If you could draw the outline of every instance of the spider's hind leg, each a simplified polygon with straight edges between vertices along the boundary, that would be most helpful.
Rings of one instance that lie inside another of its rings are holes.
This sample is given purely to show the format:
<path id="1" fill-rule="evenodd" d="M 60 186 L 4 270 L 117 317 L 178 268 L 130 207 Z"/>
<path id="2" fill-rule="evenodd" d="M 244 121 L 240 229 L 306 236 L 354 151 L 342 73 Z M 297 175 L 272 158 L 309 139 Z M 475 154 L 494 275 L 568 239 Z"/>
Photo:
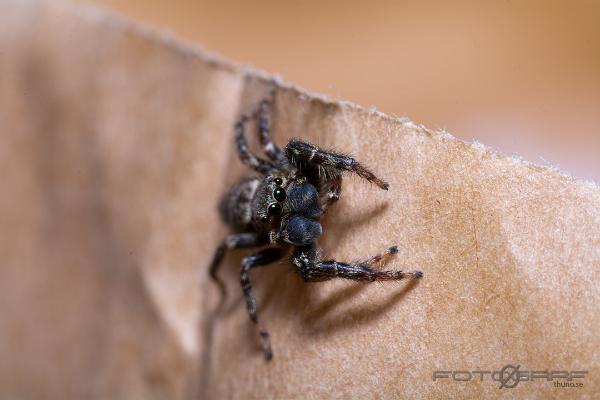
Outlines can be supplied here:
<path id="1" fill-rule="evenodd" d="M 245 135 L 245 124 L 249 119 L 246 115 L 242 115 L 235 125 L 235 140 L 239 158 L 245 164 L 256 171 L 262 174 L 268 174 L 275 170 L 276 168 L 271 162 L 261 159 L 251 152 L 248 146 Z"/>
<path id="2" fill-rule="evenodd" d="M 270 337 L 267 331 L 258 321 L 258 312 L 256 299 L 252 292 L 252 287 L 249 276 L 249 273 L 252 268 L 268 264 L 282 258 L 284 251 L 280 248 L 267 248 L 243 258 L 240 271 L 240 282 L 243 290 L 247 305 L 248 314 L 253 323 L 257 325 L 261 339 L 264 356 L 267 361 L 272 360 L 272 353 L 270 341 Z"/>
<path id="3" fill-rule="evenodd" d="M 273 143 L 270 136 L 271 126 L 271 109 L 274 99 L 277 86 L 272 81 L 268 96 L 260 102 L 255 111 L 250 115 L 243 115 L 235 126 L 237 148 L 241 160 L 252 168 L 261 173 L 266 174 L 272 173 L 276 170 L 287 170 L 289 167 L 289 163 L 285 155 L 278 146 Z M 270 161 L 264 160 L 251 153 L 248 148 L 245 136 L 245 125 L 247 121 L 258 119 L 258 129 L 260 145 Z"/>
<path id="4" fill-rule="evenodd" d="M 263 100 L 259 105 L 258 112 L 258 122 L 260 143 L 266 155 L 277 164 L 283 166 L 287 165 L 288 161 L 284 154 L 278 146 L 273 143 L 270 136 L 271 122 L 271 108 L 273 101 L 275 87 L 272 87 L 272 92 L 268 99 Z"/>
<path id="5" fill-rule="evenodd" d="M 218 286 L 221 297 L 218 309 L 221 308 L 226 297 L 226 287 L 224 283 L 217 274 L 219 268 L 226 254 L 226 251 L 232 249 L 253 247 L 261 245 L 264 241 L 259 239 L 259 236 L 255 233 L 242 233 L 236 234 L 229 235 L 223 239 L 216 249 L 209 268 L 209 274 L 211 279 Z"/>

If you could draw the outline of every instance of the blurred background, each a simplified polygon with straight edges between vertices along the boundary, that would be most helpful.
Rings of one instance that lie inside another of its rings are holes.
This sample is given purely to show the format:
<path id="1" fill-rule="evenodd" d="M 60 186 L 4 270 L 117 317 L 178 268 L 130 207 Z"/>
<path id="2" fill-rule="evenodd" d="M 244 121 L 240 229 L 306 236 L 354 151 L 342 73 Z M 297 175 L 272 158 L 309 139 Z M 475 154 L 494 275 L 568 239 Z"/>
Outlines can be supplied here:
<path id="1" fill-rule="evenodd" d="M 579 178 L 600 181 L 600 1 L 369 1 L 307 1 L 297 2 L 275 1 L 129 0 L 79 0 L 105 6 L 131 18 L 171 32 L 237 62 L 249 64 L 276 74 L 309 90 L 324 93 L 334 98 L 345 99 L 398 116 L 405 116 L 432 129 L 444 129 L 464 140 L 476 140 L 511 154 L 517 154 L 534 163 L 555 165 Z"/>

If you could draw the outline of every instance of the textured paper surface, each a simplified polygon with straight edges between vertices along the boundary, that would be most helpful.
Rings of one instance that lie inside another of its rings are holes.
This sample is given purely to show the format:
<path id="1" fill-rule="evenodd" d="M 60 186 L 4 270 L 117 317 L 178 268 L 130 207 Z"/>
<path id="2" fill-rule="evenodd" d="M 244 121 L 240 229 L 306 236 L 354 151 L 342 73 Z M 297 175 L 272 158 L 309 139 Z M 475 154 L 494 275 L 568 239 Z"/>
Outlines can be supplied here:
<path id="1" fill-rule="evenodd" d="M 205 55 L 197 49 L 87 8 L 55 2 L 2 1 L 0 17 L 0 168 L 2 175 L 0 247 L 0 398 L 397 398 L 550 397 L 593 398 L 600 392 L 600 284 L 600 189 L 549 169 L 535 166 L 402 120 L 306 94 L 287 86 L 277 89 L 272 136 L 281 145 L 294 136 L 353 154 L 391 183 L 387 193 L 354 177 L 345 178 L 343 198 L 327 216 L 321 245 L 328 257 L 357 261 L 398 243 L 399 255 L 392 267 L 422 270 L 426 275 L 419 283 L 361 284 L 338 281 L 304 285 L 286 261 L 256 271 L 252 276 L 264 323 L 272 334 L 275 359 L 264 363 L 239 290 L 238 266 L 244 250 L 228 256 L 222 271 L 230 292 L 225 315 L 211 325 L 209 317 L 218 295 L 205 270 L 216 244 L 227 232 L 214 210 L 220 193 L 245 172 L 233 153 L 232 126 L 240 112 L 249 110 L 266 92 L 265 80 L 253 72 Z M 432 382 L 433 370 L 496 370 L 508 364 L 520 365 L 522 370 L 588 370 L 583 388 L 560 389 L 547 382 L 522 382 L 514 389 L 499 389 L 496 382 Z"/>

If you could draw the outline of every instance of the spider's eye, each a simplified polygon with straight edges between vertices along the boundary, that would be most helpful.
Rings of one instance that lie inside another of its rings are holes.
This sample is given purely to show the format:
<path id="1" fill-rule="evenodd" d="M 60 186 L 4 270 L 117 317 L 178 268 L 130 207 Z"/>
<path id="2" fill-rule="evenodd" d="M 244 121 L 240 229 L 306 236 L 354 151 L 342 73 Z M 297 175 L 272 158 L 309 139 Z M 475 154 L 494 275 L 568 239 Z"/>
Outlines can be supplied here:
<path id="1" fill-rule="evenodd" d="M 284 189 L 280 188 L 276 188 L 273 192 L 273 197 L 279 202 L 281 202 L 285 200 L 286 198 L 286 193 Z"/>
<path id="2" fill-rule="evenodd" d="M 283 182 L 282 178 L 278 178 L 280 177 L 276 178 L 275 177 L 274 181 L 277 186 L 281 186 L 283 183 Z"/>
<path id="3" fill-rule="evenodd" d="M 277 203 L 271 203 L 268 207 L 267 211 L 270 216 L 280 215 L 282 208 L 280 207 L 282 206 Z"/>
<path id="4" fill-rule="evenodd" d="M 261 217 L 261 222 L 265 223 L 269 222 L 269 217 L 265 215 Z"/>

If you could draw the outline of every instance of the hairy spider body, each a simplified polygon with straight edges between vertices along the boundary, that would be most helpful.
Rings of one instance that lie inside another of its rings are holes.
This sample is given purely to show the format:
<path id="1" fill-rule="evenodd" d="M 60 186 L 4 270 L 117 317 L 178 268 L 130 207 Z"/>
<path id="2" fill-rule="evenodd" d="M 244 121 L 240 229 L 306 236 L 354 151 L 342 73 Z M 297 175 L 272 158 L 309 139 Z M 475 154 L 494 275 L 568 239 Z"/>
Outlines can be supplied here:
<path id="1" fill-rule="evenodd" d="M 348 263 L 331 260 L 321 260 L 316 241 L 324 231 L 319 219 L 333 203 L 340 198 L 343 172 L 355 173 L 387 191 L 389 186 L 352 157 L 335 152 L 325 151 L 299 139 L 291 139 L 282 152 L 270 139 L 270 106 L 272 97 L 260 103 L 257 113 L 260 143 L 269 160 L 259 158 L 248 150 L 244 130 L 249 117 L 243 116 L 235 125 L 235 141 L 240 160 L 259 174 L 242 180 L 227 191 L 220 200 L 219 209 L 222 219 L 237 232 L 224 238 L 216 250 L 210 268 L 210 275 L 220 288 L 224 300 L 226 287 L 216 274 L 227 249 L 264 246 L 264 248 L 244 258 L 240 270 L 240 280 L 250 318 L 258 327 L 266 360 L 272 359 L 269 334 L 259 322 L 256 300 L 252 293 L 252 287 L 249 275 L 251 269 L 271 263 L 288 255 L 300 276 L 308 283 L 336 278 L 366 281 L 399 280 L 405 278 L 421 278 L 422 272 L 382 271 L 374 268 L 382 265 L 398 251 L 395 246 L 389 247 L 385 253 L 356 263 Z"/>

